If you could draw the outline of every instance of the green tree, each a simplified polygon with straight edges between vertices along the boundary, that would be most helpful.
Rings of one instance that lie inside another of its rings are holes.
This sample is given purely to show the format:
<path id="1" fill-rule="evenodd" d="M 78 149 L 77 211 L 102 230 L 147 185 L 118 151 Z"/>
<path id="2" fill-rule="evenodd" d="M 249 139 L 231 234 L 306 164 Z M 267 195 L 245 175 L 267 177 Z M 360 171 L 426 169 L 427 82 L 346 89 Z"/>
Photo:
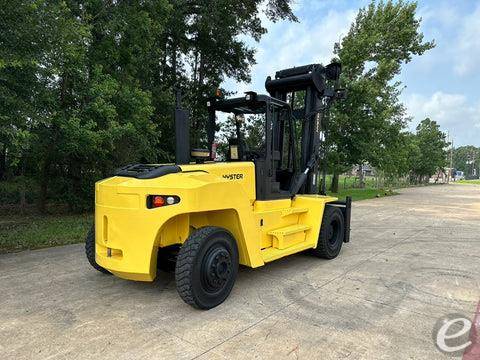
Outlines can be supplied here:
<path id="1" fill-rule="evenodd" d="M 409 156 L 410 166 L 412 174 L 417 182 L 428 181 L 428 179 L 438 171 L 444 169 L 447 164 L 447 152 L 446 150 L 449 144 L 446 140 L 446 135 L 440 129 L 439 125 L 434 121 L 426 118 L 417 126 L 415 135 L 413 138 L 413 143 L 410 147 L 411 152 Z"/>
<path id="2" fill-rule="evenodd" d="M 347 91 L 347 99 L 336 104 L 329 127 L 330 163 L 335 175 L 356 164 L 368 163 L 392 173 L 397 172 L 395 168 L 399 160 L 394 151 L 402 144 L 396 138 L 405 127 L 406 123 L 404 106 L 398 101 L 402 85 L 395 77 L 400 74 L 402 64 L 409 62 L 414 55 L 420 55 L 434 47 L 434 42 L 424 42 L 420 28 L 420 20 L 415 17 L 417 4 L 401 1 L 372 2 L 368 7 L 360 9 L 348 33 L 335 47 L 334 51 L 343 67 L 342 81 Z M 338 176 L 333 176 L 332 190 L 338 190 Z"/>
<path id="3" fill-rule="evenodd" d="M 466 176 L 478 176 L 480 167 L 480 149 L 474 146 L 468 145 L 470 146 L 462 146 L 454 149 L 453 154 L 453 168 L 460 171 L 464 172 Z"/>
<path id="4" fill-rule="evenodd" d="M 92 205 L 93 181 L 110 174 L 114 167 L 133 162 L 164 162 L 173 160 L 173 120 L 174 88 L 179 87 L 185 90 L 186 103 L 192 112 L 192 138 L 198 144 L 205 143 L 205 99 L 227 76 L 244 81 L 249 80 L 251 66 L 254 62 L 254 49 L 246 45 L 245 35 L 258 41 L 266 31 L 260 22 L 262 11 L 272 20 L 295 20 L 289 0 L 249 1 L 240 2 L 223 0 L 208 1 L 168 0 L 105 1 L 99 0 L 21 0 L 7 2 L 1 6 L 0 42 L 0 178 L 4 176 L 8 163 L 14 175 L 25 174 L 36 179 L 40 186 L 39 207 L 44 210 L 48 199 L 64 202 L 73 208 L 80 210 Z"/>
<path id="5" fill-rule="evenodd" d="M 39 208 L 43 210 L 49 197 L 66 203 L 74 210 L 92 206 L 93 182 L 100 177 L 109 175 L 113 167 L 131 162 L 154 161 L 158 158 L 155 149 L 159 138 L 153 116 L 152 96 L 148 85 L 154 81 L 149 76 L 149 65 L 155 61 L 149 57 L 154 53 L 156 32 L 160 27 L 162 17 L 149 9 L 147 4 L 121 2 L 115 3 L 93 1 L 73 2 L 44 2 L 45 11 L 41 13 L 42 31 L 46 36 L 36 75 L 40 87 L 36 121 L 32 127 L 32 163 L 38 164 L 34 174 L 40 184 Z M 163 19 L 164 23 L 169 6 L 164 2 L 165 9 Z M 161 2 L 156 2 L 157 10 Z"/>
<path id="6" fill-rule="evenodd" d="M 246 45 L 245 38 L 249 37 L 258 42 L 262 36 L 267 31 L 262 25 L 261 18 L 262 10 L 271 21 L 286 20 L 297 21 L 291 9 L 289 0 L 270 0 L 266 2 L 255 0 L 240 1 L 222 0 L 204 0 L 192 2 L 180 0 L 172 1 L 175 15 L 170 19 L 169 33 L 167 31 L 167 59 L 170 59 L 171 86 L 182 85 L 186 87 L 187 98 L 192 114 L 192 142 L 197 146 L 204 145 L 207 117 L 205 102 L 206 97 L 213 95 L 215 90 L 227 77 L 240 82 L 249 82 L 251 65 L 255 64 L 255 49 Z"/>
<path id="7" fill-rule="evenodd" d="M 5 177 L 9 164 L 13 172 L 17 164 L 24 163 L 29 147 L 29 130 L 36 118 L 38 93 L 40 88 L 37 79 L 37 74 L 39 70 L 39 60 L 46 42 L 41 23 L 42 15 L 46 9 L 43 1 L 4 1 L 0 7 L 0 141 L 0 181 Z"/>

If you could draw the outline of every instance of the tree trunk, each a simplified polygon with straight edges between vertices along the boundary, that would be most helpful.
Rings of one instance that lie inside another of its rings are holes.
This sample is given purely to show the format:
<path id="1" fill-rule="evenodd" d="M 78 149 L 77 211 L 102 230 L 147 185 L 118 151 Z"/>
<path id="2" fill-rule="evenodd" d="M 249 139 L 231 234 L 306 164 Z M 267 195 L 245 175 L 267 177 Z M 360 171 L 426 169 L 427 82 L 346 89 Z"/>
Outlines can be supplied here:
<path id="1" fill-rule="evenodd" d="M 20 207 L 22 216 L 25 212 L 26 208 L 26 186 L 25 169 L 26 165 L 25 163 L 25 159 L 22 159 L 21 172 L 21 178 L 20 197 Z"/>
<path id="2" fill-rule="evenodd" d="M 22 182 L 20 196 L 20 207 L 22 216 L 24 213 L 25 215 L 26 205 L 27 205 L 26 200 L 26 188 L 25 179 L 23 179 Z"/>
<path id="3" fill-rule="evenodd" d="M 40 183 L 40 192 L 39 197 L 38 210 L 43 214 L 46 210 L 46 204 L 47 200 L 48 190 L 50 171 L 50 161 L 49 159 L 45 159 L 45 161 L 43 165 Z"/>
<path id="4" fill-rule="evenodd" d="M 173 39 L 172 42 L 172 55 L 171 53 L 172 59 L 171 58 L 172 66 L 172 80 L 171 78 L 173 86 L 177 86 L 177 46 L 176 39 Z"/>
<path id="5" fill-rule="evenodd" d="M 70 180 L 73 186 L 70 190 L 71 194 L 77 197 L 81 197 L 81 182 L 82 166 L 79 160 L 75 161 L 72 161 L 67 171 L 68 177 L 72 180 Z M 82 210 L 84 205 L 77 202 L 69 202 L 69 208 L 70 212 L 78 212 Z"/>
<path id="6" fill-rule="evenodd" d="M 169 38 L 168 33 L 167 33 L 164 38 L 163 56 L 161 64 L 160 69 L 161 72 L 158 74 L 160 78 L 167 78 L 167 69 L 168 49 L 168 40 Z"/>
<path id="7" fill-rule="evenodd" d="M 359 188 L 365 188 L 365 182 L 363 169 L 363 165 L 360 165 L 359 168 Z"/>
<path id="8" fill-rule="evenodd" d="M 198 63 L 198 50 L 195 50 L 194 55 L 194 60 L 193 73 L 193 77 L 194 89 L 197 89 L 198 85 L 197 81 Z"/>
<path id="9" fill-rule="evenodd" d="M 7 146 L 6 144 L 2 144 L 2 146 L 0 149 L 0 180 L 2 180 L 4 179 L 6 174 L 6 158 Z"/>
<path id="10" fill-rule="evenodd" d="M 330 191 L 334 193 L 338 193 L 339 189 L 339 175 L 337 170 L 335 169 L 334 168 L 330 190 Z"/>
<path id="11" fill-rule="evenodd" d="M 199 51 L 198 58 L 198 78 L 197 89 L 195 89 L 197 98 L 202 98 L 204 94 L 203 93 L 203 87 L 205 79 L 205 60 L 203 55 L 201 51 Z M 191 134 L 194 146 L 197 147 L 201 147 L 200 139 L 201 129 L 201 125 L 198 114 L 196 116 L 192 116 L 191 125 Z"/>

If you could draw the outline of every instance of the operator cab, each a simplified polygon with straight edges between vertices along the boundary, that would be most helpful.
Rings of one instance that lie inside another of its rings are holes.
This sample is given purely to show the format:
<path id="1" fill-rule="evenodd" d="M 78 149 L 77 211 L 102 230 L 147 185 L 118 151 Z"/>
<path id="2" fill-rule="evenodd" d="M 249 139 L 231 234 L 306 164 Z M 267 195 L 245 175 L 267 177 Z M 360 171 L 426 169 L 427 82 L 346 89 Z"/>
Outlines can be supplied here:
<path id="1" fill-rule="evenodd" d="M 257 199 L 289 198 L 292 179 L 296 171 L 295 162 L 295 153 L 294 126 L 289 103 L 264 95 L 259 95 L 253 92 L 248 92 L 244 97 L 225 99 L 211 98 L 207 104 L 211 119 L 215 119 L 218 112 L 229 114 L 234 126 L 234 136 L 228 140 L 227 161 L 253 161 L 255 165 L 256 177 L 256 191 Z M 255 138 L 245 138 L 245 126 L 257 126 Z M 281 128 L 281 138 L 278 133 Z"/>
<path id="2" fill-rule="evenodd" d="M 326 149 L 324 143 L 327 126 L 325 117 L 331 104 L 336 100 L 344 97 L 344 90 L 338 87 L 341 68 L 339 63 L 332 63 L 324 67 L 318 63 L 276 71 L 275 78 L 267 77 L 265 87 L 270 96 L 247 92 L 243 97 L 224 99 L 217 95 L 207 101 L 208 114 L 207 137 L 208 149 L 196 149 L 190 154 L 188 113 L 181 108 L 179 91 L 177 97 L 175 113 L 176 152 L 175 157 L 177 165 L 189 163 L 192 156 L 198 163 L 214 159 L 214 151 L 217 112 L 230 114 L 234 127 L 235 136 L 229 139 L 227 161 L 252 161 L 255 165 L 256 187 L 256 199 L 261 200 L 293 198 L 297 194 L 325 194 L 326 158 Z M 255 127 L 257 139 L 245 138 L 244 134 L 247 125 Z M 321 168 L 323 176 L 320 186 L 317 180 Z"/>

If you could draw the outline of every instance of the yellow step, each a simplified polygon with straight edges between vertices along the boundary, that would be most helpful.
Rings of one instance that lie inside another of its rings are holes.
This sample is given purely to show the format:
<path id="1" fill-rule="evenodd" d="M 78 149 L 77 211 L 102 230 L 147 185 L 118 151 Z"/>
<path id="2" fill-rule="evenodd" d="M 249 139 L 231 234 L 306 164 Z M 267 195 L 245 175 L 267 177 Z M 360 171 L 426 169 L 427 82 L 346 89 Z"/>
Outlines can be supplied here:
<path id="1" fill-rule="evenodd" d="M 264 262 L 270 262 L 289 255 L 308 249 L 313 248 L 313 244 L 309 242 L 304 242 L 297 244 L 283 250 L 271 247 L 266 249 L 262 250 L 262 257 Z"/>
<path id="2" fill-rule="evenodd" d="M 307 208 L 303 208 L 292 207 L 282 210 L 281 217 L 285 217 L 294 214 L 299 214 L 308 212 L 310 210 Z"/>
<path id="3" fill-rule="evenodd" d="M 305 241 L 305 232 L 309 230 L 311 226 L 300 224 L 297 224 L 269 231 L 267 234 L 273 236 L 273 247 L 279 249 L 285 249 L 296 244 L 298 244 Z"/>
<path id="4" fill-rule="evenodd" d="M 301 224 L 295 224 L 289 226 L 269 231 L 268 234 L 271 235 L 275 236 L 282 235 L 290 235 L 295 233 L 302 232 L 306 231 L 310 229 L 310 226 Z"/>

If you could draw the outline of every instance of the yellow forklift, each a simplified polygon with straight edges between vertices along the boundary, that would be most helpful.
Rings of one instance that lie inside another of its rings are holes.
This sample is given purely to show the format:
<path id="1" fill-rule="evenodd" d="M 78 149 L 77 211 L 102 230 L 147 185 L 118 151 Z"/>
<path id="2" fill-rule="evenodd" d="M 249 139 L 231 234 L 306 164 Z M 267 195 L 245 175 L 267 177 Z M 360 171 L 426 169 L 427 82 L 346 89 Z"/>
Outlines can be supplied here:
<path id="1" fill-rule="evenodd" d="M 267 77 L 265 85 L 270 96 L 248 92 L 242 97 L 227 99 L 212 96 L 206 103 L 209 113 L 207 132 L 209 148 L 190 150 L 188 113 L 182 109 L 178 97 L 175 113 L 176 143 L 176 163 L 163 165 L 139 164 L 128 165 L 116 171 L 114 176 L 97 182 L 95 186 L 95 224 L 86 239 L 86 256 L 91 265 L 99 271 L 125 279 L 141 281 L 154 281 L 158 268 L 174 267 L 177 290 L 180 296 L 186 303 L 200 309 L 210 309 L 222 303 L 230 294 L 237 275 L 239 264 L 254 268 L 289 255 L 307 250 L 319 258 L 332 259 L 338 255 L 344 242 L 349 242 L 351 198 L 341 201 L 325 194 L 325 149 L 324 142 L 328 110 L 333 101 L 345 95 L 338 85 L 341 67 L 337 62 L 325 66 L 314 64 L 277 71 L 274 79 Z M 215 131 L 220 112 L 230 114 L 235 121 L 237 137 L 229 139 L 227 161 L 215 161 Z M 256 148 L 249 148 L 244 138 L 242 122 L 247 115 L 263 118 L 262 141 Z"/>

